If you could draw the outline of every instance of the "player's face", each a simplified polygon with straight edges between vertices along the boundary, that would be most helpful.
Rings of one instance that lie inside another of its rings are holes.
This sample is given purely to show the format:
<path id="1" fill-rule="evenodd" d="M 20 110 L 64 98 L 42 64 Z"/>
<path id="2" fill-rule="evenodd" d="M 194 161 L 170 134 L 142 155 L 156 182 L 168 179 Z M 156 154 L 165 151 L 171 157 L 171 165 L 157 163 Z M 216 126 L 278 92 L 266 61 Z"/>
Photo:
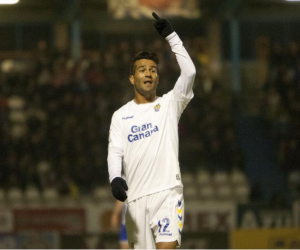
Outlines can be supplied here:
<path id="1" fill-rule="evenodd" d="M 135 62 L 135 70 L 134 74 L 130 76 L 130 80 L 132 84 L 133 84 L 136 91 L 141 95 L 145 96 L 156 92 L 156 90 L 158 83 L 159 78 L 157 70 L 157 66 L 155 62 L 151 60 L 146 59 L 142 59 Z"/>

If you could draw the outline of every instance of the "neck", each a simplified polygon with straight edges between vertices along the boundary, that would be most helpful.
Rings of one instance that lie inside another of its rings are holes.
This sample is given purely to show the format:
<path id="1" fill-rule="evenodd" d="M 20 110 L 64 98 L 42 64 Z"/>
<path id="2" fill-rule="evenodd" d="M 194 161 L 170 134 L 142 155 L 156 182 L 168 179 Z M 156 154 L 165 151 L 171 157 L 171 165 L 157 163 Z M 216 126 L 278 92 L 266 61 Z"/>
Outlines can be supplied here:
<path id="1" fill-rule="evenodd" d="M 148 95 L 142 95 L 137 92 L 135 92 L 135 96 L 134 100 L 136 104 L 142 104 L 154 102 L 156 98 L 156 92 L 152 93 Z"/>

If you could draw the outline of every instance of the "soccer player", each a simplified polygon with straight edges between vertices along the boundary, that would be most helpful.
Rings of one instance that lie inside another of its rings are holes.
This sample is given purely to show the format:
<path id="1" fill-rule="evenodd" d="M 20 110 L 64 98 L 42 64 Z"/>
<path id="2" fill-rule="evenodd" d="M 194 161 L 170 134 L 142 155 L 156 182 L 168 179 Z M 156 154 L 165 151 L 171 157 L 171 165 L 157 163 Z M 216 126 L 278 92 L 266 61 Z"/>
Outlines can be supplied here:
<path id="1" fill-rule="evenodd" d="M 151 249 L 173 249 L 181 245 L 181 236 L 184 219 L 184 210 L 183 189 L 178 158 L 179 139 L 178 134 L 178 124 L 181 114 L 193 96 L 192 90 L 196 69 L 181 40 L 169 22 L 153 13 L 155 20 L 153 25 L 160 35 L 168 41 L 181 69 L 181 73 L 173 89 L 161 97 L 156 97 L 156 89 L 159 82 L 158 58 L 155 53 L 141 52 L 135 56 L 131 65 L 129 79 L 134 88 L 135 98 L 113 113 L 110 129 L 108 152 L 108 167 L 113 196 L 122 202 L 127 199 L 128 205 L 126 216 L 126 230 L 130 248 Z M 121 176 L 122 165 L 126 176 L 126 182 Z"/>
<path id="2" fill-rule="evenodd" d="M 117 200 L 115 205 L 111 219 L 111 226 L 114 228 L 119 228 L 119 217 L 121 213 L 121 226 L 119 235 L 119 239 L 120 249 L 128 249 L 128 242 L 125 225 L 125 215 L 127 208 L 127 203 L 122 202 L 118 200 Z"/>

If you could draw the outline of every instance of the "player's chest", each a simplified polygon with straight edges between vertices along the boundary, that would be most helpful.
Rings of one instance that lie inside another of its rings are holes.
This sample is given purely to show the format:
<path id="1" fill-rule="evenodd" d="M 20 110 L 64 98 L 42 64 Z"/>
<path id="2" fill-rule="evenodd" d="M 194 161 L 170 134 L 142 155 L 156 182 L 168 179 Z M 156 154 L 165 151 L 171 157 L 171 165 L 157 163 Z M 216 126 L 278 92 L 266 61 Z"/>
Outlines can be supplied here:
<path id="1" fill-rule="evenodd" d="M 163 120 L 166 114 L 165 115 L 166 110 L 165 107 L 163 107 L 161 103 L 157 103 L 157 104 L 146 107 L 135 109 L 131 111 L 132 112 L 128 111 L 127 112 L 123 114 L 122 121 L 123 124 L 122 129 L 125 136 L 126 136 L 131 133 L 135 134 L 136 133 L 146 133 L 147 131 L 151 131 L 158 128 Z"/>

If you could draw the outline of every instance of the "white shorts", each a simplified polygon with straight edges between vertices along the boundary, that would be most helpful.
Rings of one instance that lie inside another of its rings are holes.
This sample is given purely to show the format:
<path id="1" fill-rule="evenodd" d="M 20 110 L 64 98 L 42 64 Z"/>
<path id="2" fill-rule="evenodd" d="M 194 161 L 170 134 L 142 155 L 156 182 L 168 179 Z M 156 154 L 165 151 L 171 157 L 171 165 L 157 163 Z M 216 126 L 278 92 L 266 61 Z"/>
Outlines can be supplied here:
<path id="1" fill-rule="evenodd" d="M 176 188 L 169 189 L 142 197 L 130 202 L 128 205 L 126 216 L 126 230 L 130 249 L 156 249 L 156 242 L 170 242 L 177 241 L 179 247 L 181 244 L 181 237 L 184 221 L 184 208 L 183 191 L 182 187 L 174 187 Z"/>

